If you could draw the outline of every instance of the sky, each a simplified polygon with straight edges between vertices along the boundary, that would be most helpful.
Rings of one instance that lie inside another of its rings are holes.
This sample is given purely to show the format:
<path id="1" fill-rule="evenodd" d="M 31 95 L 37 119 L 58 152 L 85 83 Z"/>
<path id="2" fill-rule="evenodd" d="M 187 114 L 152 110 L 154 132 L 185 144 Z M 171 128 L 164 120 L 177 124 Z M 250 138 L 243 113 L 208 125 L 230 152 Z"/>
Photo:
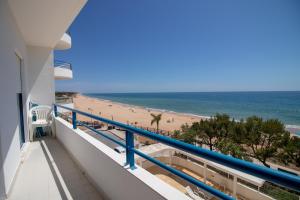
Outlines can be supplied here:
<path id="1" fill-rule="evenodd" d="M 68 50 L 55 51 L 55 59 L 63 60 L 72 64 L 73 70 L 73 79 L 56 81 L 56 91 L 72 91 L 85 93 L 94 92 L 106 93 L 125 92 L 185 92 L 218 91 L 287 91 L 300 90 L 300 0 L 294 0 L 184 0 L 89 0 L 71 26 L 72 48 Z"/>

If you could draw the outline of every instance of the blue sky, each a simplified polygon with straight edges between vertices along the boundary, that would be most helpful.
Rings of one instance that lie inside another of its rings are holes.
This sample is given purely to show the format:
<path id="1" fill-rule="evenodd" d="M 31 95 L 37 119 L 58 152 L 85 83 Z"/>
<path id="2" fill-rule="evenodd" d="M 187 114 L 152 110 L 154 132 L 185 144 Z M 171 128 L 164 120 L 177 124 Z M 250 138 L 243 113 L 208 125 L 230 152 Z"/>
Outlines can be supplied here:
<path id="1" fill-rule="evenodd" d="M 196 0 L 89 0 L 70 28 L 72 39 L 72 49 L 55 52 L 56 59 L 64 60 L 73 64 L 73 80 L 56 81 L 56 89 L 60 91 L 99 92 L 155 92 L 178 91 L 255 91 L 278 90 L 300 90 L 300 0 L 295 0 Z"/>

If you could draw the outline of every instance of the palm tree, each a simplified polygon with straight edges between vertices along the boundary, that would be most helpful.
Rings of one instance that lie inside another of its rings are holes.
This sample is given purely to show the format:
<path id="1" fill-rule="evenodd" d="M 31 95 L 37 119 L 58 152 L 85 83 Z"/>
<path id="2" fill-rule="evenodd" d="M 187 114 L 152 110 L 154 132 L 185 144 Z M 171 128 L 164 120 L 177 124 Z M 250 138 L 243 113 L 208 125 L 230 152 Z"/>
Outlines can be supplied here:
<path id="1" fill-rule="evenodd" d="M 151 112 L 151 116 L 154 118 L 151 120 L 151 124 L 152 126 L 154 122 L 155 124 L 156 122 L 157 134 L 159 130 L 159 123 L 161 119 L 162 115 L 163 114 L 158 114 L 156 115 L 152 113 Z"/>

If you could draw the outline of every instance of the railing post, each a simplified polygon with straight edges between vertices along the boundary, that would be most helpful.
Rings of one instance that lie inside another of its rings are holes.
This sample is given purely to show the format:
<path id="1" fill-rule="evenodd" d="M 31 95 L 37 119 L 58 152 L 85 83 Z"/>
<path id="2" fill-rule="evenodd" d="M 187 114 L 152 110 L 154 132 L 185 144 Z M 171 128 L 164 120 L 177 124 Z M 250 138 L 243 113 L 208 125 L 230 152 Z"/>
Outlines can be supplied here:
<path id="1" fill-rule="evenodd" d="M 76 129 L 77 127 L 77 121 L 76 116 L 76 112 L 72 111 L 72 119 L 73 129 Z"/>
<path id="2" fill-rule="evenodd" d="M 134 137 L 132 132 L 126 131 L 126 165 L 128 165 L 128 163 L 131 169 L 135 169 L 134 150 L 133 152 L 132 149 L 133 147 L 134 149 Z"/>
<path id="3" fill-rule="evenodd" d="M 57 107 L 54 103 L 54 116 L 57 117 L 58 115 L 57 111 Z"/>

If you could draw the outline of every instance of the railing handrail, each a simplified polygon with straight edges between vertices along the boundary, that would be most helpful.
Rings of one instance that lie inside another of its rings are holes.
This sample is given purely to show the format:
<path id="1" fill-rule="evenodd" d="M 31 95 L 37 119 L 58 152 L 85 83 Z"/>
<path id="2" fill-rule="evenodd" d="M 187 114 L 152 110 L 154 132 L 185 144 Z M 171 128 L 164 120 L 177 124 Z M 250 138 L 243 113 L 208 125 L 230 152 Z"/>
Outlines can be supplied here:
<path id="1" fill-rule="evenodd" d="M 116 126 L 132 133 L 137 134 L 168 145 L 206 159 L 220 164 L 252 175 L 293 190 L 300 192 L 300 177 L 286 173 L 282 172 L 256 164 L 216 152 L 179 141 L 168 137 L 157 134 L 141 129 L 115 121 L 111 120 L 91 114 L 75 109 L 70 108 L 60 105 L 54 104 L 54 106 L 60 107 L 85 116 Z M 136 151 L 135 149 L 132 151 Z"/>
<path id="2" fill-rule="evenodd" d="M 62 60 L 59 60 L 55 59 L 54 62 L 54 67 L 64 68 L 72 70 L 72 64 Z"/>

